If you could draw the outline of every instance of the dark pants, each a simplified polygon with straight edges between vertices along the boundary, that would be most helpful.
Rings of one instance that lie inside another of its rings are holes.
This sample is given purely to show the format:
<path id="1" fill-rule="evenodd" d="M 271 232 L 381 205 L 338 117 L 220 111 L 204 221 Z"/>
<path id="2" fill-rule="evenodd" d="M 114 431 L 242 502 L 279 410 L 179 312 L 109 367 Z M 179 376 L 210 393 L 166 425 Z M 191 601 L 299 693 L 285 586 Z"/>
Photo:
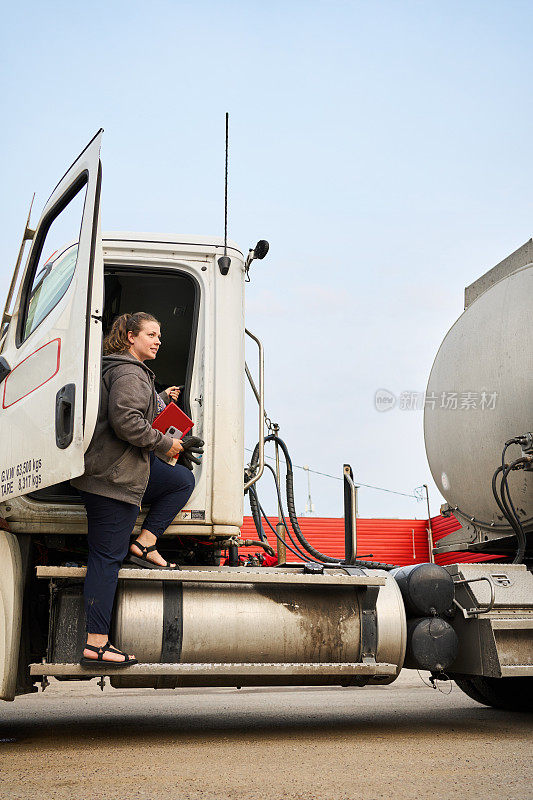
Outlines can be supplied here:
<path id="1" fill-rule="evenodd" d="M 111 615 L 118 578 L 118 571 L 129 550 L 130 537 L 139 512 L 139 506 L 81 490 L 80 495 L 85 505 L 88 521 L 88 562 L 84 590 L 87 633 L 109 634 Z M 142 527 L 158 537 L 163 533 L 188 500 L 194 488 L 194 477 L 187 468 L 179 464 L 173 467 L 163 462 L 150 453 L 150 477 L 142 502 L 151 506 Z"/>

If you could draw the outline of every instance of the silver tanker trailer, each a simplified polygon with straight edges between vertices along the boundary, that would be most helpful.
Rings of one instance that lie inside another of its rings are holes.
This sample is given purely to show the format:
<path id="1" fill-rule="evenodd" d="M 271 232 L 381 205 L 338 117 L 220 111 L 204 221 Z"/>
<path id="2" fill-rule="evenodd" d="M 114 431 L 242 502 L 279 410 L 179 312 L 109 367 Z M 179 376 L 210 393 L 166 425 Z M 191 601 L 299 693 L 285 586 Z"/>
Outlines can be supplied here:
<path id="1" fill-rule="evenodd" d="M 163 552 L 181 564 L 180 572 L 121 568 L 113 618 L 112 641 L 140 659 L 136 666 L 114 668 L 111 684 L 118 687 L 154 687 L 336 684 L 346 686 L 392 683 L 404 666 L 429 670 L 436 681 L 451 675 L 475 700 L 507 709 L 531 707 L 533 596 L 527 536 L 531 528 L 530 418 L 531 334 L 526 318 L 532 272 L 527 259 L 493 271 L 468 290 L 468 308 L 445 340 L 432 371 L 428 392 L 497 392 L 496 408 L 467 417 L 457 408 L 426 410 L 426 440 L 435 480 L 464 527 L 459 542 L 439 541 L 439 550 L 450 547 L 503 554 L 497 563 L 440 567 L 432 563 L 402 568 L 359 560 L 356 555 L 354 484 L 349 464 L 344 467 L 345 558 L 340 560 L 319 552 L 304 538 L 295 513 L 290 454 L 272 424 L 265 433 L 263 353 L 259 339 L 244 327 L 244 288 L 253 259 L 265 257 L 269 245 L 261 240 L 245 257 L 236 245 L 215 237 L 100 232 L 99 207 L 101 178 L 100 131 L 59 182 L 34 230 L 27 223 L 0 330 L 0 697 L 7 700 L 47 685 L 50 675 L 62 680 L 101 678 L 102 667 L 83 667 L 78 662 L 84 640 L 83 582 L 87 553 L 85 512 L 69 480 L 83 473 L 83 455 L 91 440 L 98 411 L 102 338 L 115 316 L 142 304 L 161 320 L 166 342 L 154 368 L 159 387 L 183 383 L 182 403 L 206 445 L 203 461 L 194 467 L 196 490 L 166 532 Z M 285 454 L 288 517 L 276 529 L 279 563 L 276 567 L 241 566 L 237 550 L 251 541 L 241 539 L 244 493 L 248 493 L 257 532 L 256 547 L 268 551 L 257 485 L 265 467 L 264 448 L 269 441 Z M 244 459 L 244 381 L 249 380 L 258 401 L 259 442 L 248 465 Z M 243 355 L 246 337 L 258 348 L 258 378 L 254 379 Z M 26 243 L 30 247 L 21 279 L 17 279 Z M 220 550 L 229 552 L 229 566 L 220 566 Z M 498 501 L 490 501 L 493 473 Z M 143 507 L 135 529 L 139 529 L 147 509 Z"/>
<path id="2" fill-rule="evenodd" d="M 446 567 L 454 580 L 456 613 L 452 623 L 458 638 L 458 655 L 448 670 L 466 693 L 480 702 L 524 708 L 533 704 L 533 503 L 533 336 L 532 317 L 533 295 L 533 240 L 529 241 L 465 289 L 465 311 L 449 331 L 438 352 L 428 381 L 424 419 L 425 446 L 433 478 L 447 502 L 441 510 L 444 515 L 454 514 L 462 527 L 439 541 L 434 553 L 452 553 L 458 550 L 491 555 L 497 563 L 459 564 Z"/>

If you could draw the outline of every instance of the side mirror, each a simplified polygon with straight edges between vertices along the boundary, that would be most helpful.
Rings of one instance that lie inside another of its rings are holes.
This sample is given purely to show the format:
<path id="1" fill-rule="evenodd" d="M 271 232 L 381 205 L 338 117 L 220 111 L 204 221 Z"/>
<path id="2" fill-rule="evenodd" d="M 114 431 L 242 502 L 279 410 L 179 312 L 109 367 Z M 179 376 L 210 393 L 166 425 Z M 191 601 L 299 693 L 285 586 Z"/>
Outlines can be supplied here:
<path id="1" fill-rule="evenodd" d="M 246 277 L 246 281 L 249 281 L 249 271 L 251 263 L 254 259 L 261 260 L 266 256 L 269 250 L 269 245 L 268 241 L 264 240 L 259 240 L 253 249 L 250 249 L 244 266 Z"/>
<path id="2" fill-rule="evenodd" d="M 264 240 L 259 240 L 256 245 L 254 249 L 254 259 L 262 260 L 267 254 L 269 250 L 269 245 L 268 241 Z"/>

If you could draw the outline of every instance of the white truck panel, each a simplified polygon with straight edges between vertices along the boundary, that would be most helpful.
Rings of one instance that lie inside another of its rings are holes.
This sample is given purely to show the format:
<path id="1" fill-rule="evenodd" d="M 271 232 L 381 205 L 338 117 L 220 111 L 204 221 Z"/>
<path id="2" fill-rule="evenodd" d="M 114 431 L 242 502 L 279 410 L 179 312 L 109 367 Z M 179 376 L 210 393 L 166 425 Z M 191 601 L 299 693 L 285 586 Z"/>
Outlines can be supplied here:
<path id="1" fill-rule="evenodd" d="M 37 226 L 2 351 L 11 371 L 0 386 L 0 501 L 9 500 L 82 474 L 84 467 L 84 401 L 86 393 L 99 394 L 99 384 L 93 377 L 88 388 L 85 381 L 86 348 L 95 364 L 99 362 L 101 349 L 101 323 L 97 318 L 102 309 L 103 271 L 101 246 L 98 236 L 101 131 L 69 169 L 48 200 Z M 60 231 L 62 216 L 75 198 L 84 201 L 74 222 L 79 233 L 78 241 L 60 251 L 56 259 L 53 252 L 43 265 L 40 257 L 56 246 L 57 227 L 50 241 L 47 235 L 58 220 Z M 91 440 L 96 417 L 92 413 L 85 421 L 85 439 Z M 69 263 L 73 272 L 66 266 L 68 254 L 75 246 L 78 250 Z M 68 433 L 61 442 L 56 433 L 65 429 Z"/>
<path id="2" fill-rule="evenodd" d="M 19 649 L 21 632 L 23 584 L 21 552 L 17 538 L 13 535 L 5 531 L 0 531 L 0 699 L 13 700 L 15 695 Z"/>

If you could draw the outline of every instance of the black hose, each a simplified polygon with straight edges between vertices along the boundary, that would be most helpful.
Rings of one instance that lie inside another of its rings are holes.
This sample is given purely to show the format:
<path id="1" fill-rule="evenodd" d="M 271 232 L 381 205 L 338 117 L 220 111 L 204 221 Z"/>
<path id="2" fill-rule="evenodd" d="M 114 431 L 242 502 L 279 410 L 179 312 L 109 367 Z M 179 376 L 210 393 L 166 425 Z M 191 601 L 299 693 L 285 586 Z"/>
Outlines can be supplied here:
<path id="1" fill-rule="evenodd" d="M 494 498 L 504 517 L 509 522 L 514 531 L 515 529 L 513 523 L 509 519 L 509 511 L 505 507 L 498 493 L 497 480 L 499 473 L 503 472 L 505 466 L 499 466 L 495 471 L 492 478 L 492 491 Z"/>
<path id="2" fill-rule="evenodd" d="M 268 554 L 272 556 L 274 555 L 274 551 L 271 545 L 267 541 L 266 543 L 260 540 L 246 540 L 249 544 L 246 546 L 254 546 L 254 545 L 262 547 Z"/>
<path id="3" fill-rule="evenodd" d="M 499 491 L 497 485 L 497 477 L 500 472 L 504 472 L 506 464 L 502 467 L 499 467 L 495 472 L 492 481 L 492 485 L 493 495 L 503 515 L 517 538 L 517 551 L 514 558 L 519 557 L 519 551 L 521 548 L 521 542 L 523 531 L 519 522 L 517 523 L 516 519 L 508 503 L 508 497 L 510 501 L 509 487 L 507 482 L 504 483 L 503 474 L 500 483 Z M 513 563 L 521 563 L 521 561 L 517 562 L 513 561 Z M 525 539 L 524 544 L 525 547 Z"/>
<path id="4" fill-rule="evenodd" d="M 516 520 L 518 545 L 516 553 L 512 563 L 517 564 L 523 563 L 527 542 L 525 533 L 521 521 L 511 498 L 508 482 L 508 476 L 513 469 L 519 468 L 519 465 L 528 463 L 527 459 L 522 457 L 511 463 L 504 471 L 502 477 L 502 488 L 503 486 L 502 499 L 507 493 L 507 499 L 511 508 L 513 517 Z"/>
<path id="5" fill-rule="evenodd" d="M 287 506 L 290 521 L 295 535 L 303 549 L 311 555 L 315 560 L 332 564 L 339 565 L 339 560 L 324 554 L 319 551 L 310 544 L 304 536 L 300 528 L 295 510 L 294 497 L 293 474 L 292 462 L 285 442 L 275 435 L 270 435 L 265 438 L 265 442 L 272 441 L 276 442 L 283 451 L 286 462 L 286 484 Z M 397 566 L 378 562 L 357 560 L 349 566 L 356 566 L 365 568 L 391 570 Z M 257 465 L 259 449 L 259 443 L 257 443 L 252 454 L 251 465 L 253 468 Z M 279 493 L 279 488 L 276 475 L 275 477 L 277 488 Z"/>
<path id="6" fill-rule="evenodd" d="M 308 555 L 298 547 L 292 536 L 283 512 L 281 505 L 280 504 L 281 516 L 283 521 L 283 525 L 288 536 L 295 549 L 289 546 L 286 542 L 277 532 L 270 522 L 258 498 L 255 484 L 249 489 L 250 497 L 250 501 L 255 503 L 269 527 L 278 540 L 284 544 L 293 554 L 301 558 L 305 561 L 311 560 Z M 259 518 L 259 522 L 262 531 L 261 515 Z M 279 489 L 279 488 L 276 480 L 276 488 Z M 273 471 L 269 465 L 264 465 L 271 469 Z M 316 563 L 321 563 L 323 566 L 322 562 L 313 562 Z"/>
<path id="7" fill-rule="evenodd" d="M 261 541 L 267 542 L 267 537 L 262 525 L 258 499 L 254 483 L 249 489 L 249 499 L 252 516 L 257 533 Z"/>
<path id="8" fill-rule="evenodd" d="M 305 560 L 309 560 L 309 555 L 302 550 L 295 541 L 288 525 L 283 510 L 283 503 L 280 489 L 276 473 L 270 465 L 265 464 L 265 467 L 269 469 L 273 476 L 277 493 L 280 512 L 284 527 L 291 542 L 298 552 L 300 556 Z M 340 559 L 336 559 L 336 564 L 340 567 Z M 326 566 L 323 561 L 321 562 L 316 561 L 316 563 L 321 563 Z M 272 528 L 266 516 L 266 520 L 271 528 Z M 327 563 L 333 563 L 332 561 Z"/>
<path id="9" fill-rule="evenodd" d="M 502 454 L 502 465 L 495 470 L 492 480 L 492 491 L 495 500 L 502 513 L 517 537 L 517 549 L 512 563 L 515 564 L 523 563 L 527 542 L 523 527 L 511 498 L 508 480 L 508 476 L 512 470 L 517 469 L 522 464 L 528 463 L 528 460 L 522 457 L 516 460 L 509 465 L 505 465 L 505 452 L 510 444 L 515 443 L 513 439 L 505 444 Z M 503 473 L 500 484 L 499 494 L 498 495 L 497 478 L 499 473 Z"/>
<path id="10" fill-rule="evenodd" d="M 300 550 L 293 549 L 278 533 L 269 520 L 261 504 L 259 502 L 259 507 L 264 518 L 273 533 L 280 542 L 295 555 L 298 557 L 304 558 L 304 560 L 309 560 L 307 555 Z M 288 533 L 288 529 L 285 525 L 287 531 Z M 313 562 L 314 563 L 321 563 L 319 562 Z M 292 538 L 291 536 L 291 541 L 293 541 Z"/>
<path id="11" fill-rule="evenodd" d="M 517 537 L 517 549 L 512 563 L 522 563 L 525 553 L 527 543 L 524 530 L 511 498 L 508 480 L 508 476 L 511 470 L 518 468 L 520 464 L 527 463 L 527 459 L 521 458 L 516 460 L 509 465 L 505 465 L 505 454 L 508 447 L 514 443 L 518 443 L 514 439 L 506 442 L 502 454 L 502 464 L 495 472 L 492 479 L 492 487 L 493 495 L 502 513 Z M 503 472 L 500 484 L 500 496 L 498 496 L 497 477 L 500 472 Z"/>
<path id="12" fill-rule="evenodd" d="M 287 473 L 286 480 L 287 500 L 287 504 L 289 515 L 294 532 L 301 545 L 313 558 L 322 562 L 339 564 L 339 560 L 321 553 L 310 545 L 302 534 L 297 521 L 295 526 L 293 517 L 297 517 L 294 511 L 294 493 L 290 491 L 292 487 L 292 463 L 285 443 L 275 435 L 270 435 L 265 438 L 265 444 L 269 441 L 277 442 L 285 454 Z M 259 442 L 254 449 L 250 463 L 252 467 L 256 466 L 258 457 L 259 447 Z M 278 498 L 280 497 L 280 488 L 277 480 L 277 476 L 274 474 Z M 291 517 L 291 509 L 293 513 Z"/>

